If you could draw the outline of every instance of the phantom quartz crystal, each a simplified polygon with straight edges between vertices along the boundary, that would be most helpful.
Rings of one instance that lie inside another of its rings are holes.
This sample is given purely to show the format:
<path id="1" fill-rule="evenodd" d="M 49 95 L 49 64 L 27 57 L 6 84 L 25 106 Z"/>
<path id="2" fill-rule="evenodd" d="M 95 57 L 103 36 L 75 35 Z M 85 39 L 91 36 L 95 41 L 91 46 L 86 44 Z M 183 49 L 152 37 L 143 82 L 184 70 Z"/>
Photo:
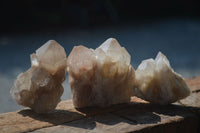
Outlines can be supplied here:
<path id="1" fill-rule="evenodd" d="M 15 98 L 18 104 L 29 107 L 34 111 L 38 113 L 45 113 L 53 110 L 61 100 L 60 98 L 64 90 L 62 84 L 65 79 L 66 70 L 68 71 L 73 103 L 76 108 L 81 108 L 91 106 L 106 107 L 113 104 L 126 103 L 130 102 L 130 98 L 134 95 L 152 103 L 159 104 L 167 104 L 175 102 L 186 97 L 190 94 L 190 90 L 182 77 L 172 69 L 168 60 L 165 55 L 159 52 L 156 58 L 144 60 L 138 67 L 136 72 L 130 63 L 131 57 L 125 48 L 120 46 L 117 40 L 113 38 L 109 38 L 101 45 L 97 49 L 92 49 L 82 46 L 74 46 L 67 60 L 64 48 L 54 40 L 50 40 L 38 49 L 30 56 L 31 60 L 31 67 L 25 72 L 18 75 L 10 92 L 13 98 Z"/>
<path id="2" fill-rule="evenodd" d="M 124 103 L 130 101 L 132 84 L 134 80 L 135 76 L 135 72 L 133 68 L 130 64 L 130 60 L 131 58 L 129 54 L 124 47 L 121 47 L 116 39 L 110 38 L 105 41 L 102 45 L 94 50 L 83 46 L 75 46 L 68 57 L 68 62 L 69 82 L 71 87 L 72 97 L 73 103 L 75 107 L 80 108 L 90 106 L 98 106 L 103 107 L 108 106 L 112 104 Z"/>
<path id="3" fill-rule="evenodd" d="M 159 52 L 155 60 L 153 59 L 149 59 L 142 61 L 142 62 L 138 67 L 135 73 L 136 78 L 135 79 L 135 84 L 134 82 L 135 87 L 133 89 L 134 94 L 139 97 L 152 103 L 159 104 L 167 104 L 175 102 L 186 97 L 190 94 L 190 90 L 181 75 L 177 74 L 171 67 L 169 62 L 165 55 L 160 52 Z"/>
<path id="4" fill-rule="evenodd" d="M 55 41 L 54 40 L 50 40 L 42 46 L 37 50 L 36 49 L 36 53 L 31 54 L 31 68 L 29 68 L 26 72 L 19 74 L 11 90 L 11 94 L 16 100 L 19 105 L 23 105 L 24 106 L 29 107 L 33 110 L 38 113 L 45 113 L 55 109 L 56 105 L 60 102 L 60 98 L 63 92 L 62 82 L 65 80 L 65 77 L 67 65 L 67 60 L 65 51 L 63 47 Z"/>

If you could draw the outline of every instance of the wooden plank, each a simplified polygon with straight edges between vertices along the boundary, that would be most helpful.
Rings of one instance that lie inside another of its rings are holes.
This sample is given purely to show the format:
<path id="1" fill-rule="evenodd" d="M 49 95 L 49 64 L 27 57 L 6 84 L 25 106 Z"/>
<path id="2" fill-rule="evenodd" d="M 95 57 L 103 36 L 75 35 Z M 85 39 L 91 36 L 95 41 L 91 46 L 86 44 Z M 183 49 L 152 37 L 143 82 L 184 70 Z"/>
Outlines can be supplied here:
<path id="1" fill-rule="evenodd" d="M 184 99 L 180 101 L 184 106 L 191 107 L 200 108 L 200 92 L 196 92 L 198 93 L 192 93 L 191 95 Z"/>
<path id="2" fill-rule="evenodd" d="M 67 122 L 71 122 L 69 121 L 80 119 L 87 116 L 90 116 L 103 113 L 110 112 L 124 108 L 129 106 L 129 104 L 121 104 L 115 105 L 105 108 L 90 107 L 81 109 L 75 109 L 73 105 L 71 100 L 67 100 L 69 101 L 64 101 L 59 103 L 57 107 L 53 112 L 46 114 L 38 114 L 34 112 L 27 108 L 16 112 L 12 112 L 1 114 L 0 115 L 0 131 L 3 132 L 9 133 L 10 132 L 25 132 L 34 130 L 46 127 L 58 125 Z M 133 100 L 138 100 L 135 102 L 139 102 L 140 98 L 133 98 Z M 142 99 L 141 102 L 143 102 Z"/>
<path id="3" fill-rule="evenodd" d="M 83 118 L 87 116 L 91 116 L 108 112 L 111 112 L 126 108 L 130 106 L 132 106 L 138 103 L 142 104 L 146 103 L 148 103 L 138 98 L 134 97 L 133 96 L 131 105 L 127 104 L 124 104 L 114 105 L 110 107 L 106 108 L 95 108 L 95 107 L 80 109 L 79 110 L 75 109 L 73 105 L 71 100 L 67 101 L 63 101 L 59 103 L 55 111 L 52 112 L 47 114 L 38 114 L 33 112 L 29 109 L 26 108 L 22 110 L 16 112 L 12 112 L 1 114 L 0 115 L 0 132 L 7 132 L 5 133 L 12 132 L 24 132 L 31 131 L 42 128 L 47 127 L 59 125 L 64 123 Z M 192 80 L 188 79 L 186 81 L 188 85 L 192 88 L 193 92 L 197 92 L 199 90 L 199 82 L 200 78 L 198 76 L 197 78 L 191 79 Z M 197 87 L 195 87 L 195 82 L 197 85 Z M 200 103 L 196 101 L 195 104 Z"/>
<path id="4" fill-rule="evenodd" d="M 47 132 L 54 133 L 52 132 L 58 131 L 61 133 L 68 132 L 72 133 L 81 132 L 81 133 L 88 132 L 111 132 L 109 133 L 116 132 L 125 132 L 128 127 L 132 127 L 130 126 L 134 123 L 130 121 L 114 115 L 110 113 L 105 113 L 105 114 L 93 116 L 82 119 L 67 123 L 57 126 L 53 127 L 45 128 L 34 131 L 33 131 L 34 133 Z"/>
<path id="5" fill-rule="evenodd" d="M 138 126 L 136 131 L 145 132 L 168 132 L 172 133 L 179 132 L 185 133 L 183 132 L 197 132 L 199 127 L 199 117 L 189 109 L 189 108 L 177 105 L 174 105 L 160 106 L 148 104 L 144 104 L 144 105 L 133 106 L 129 108 L 123 109 L 115 112 L 113 113 L 117 115 L 134 122 Z M 130 131 L 132 132 L 136 130 L 135 129 Z M 187 125 L 189 124 L 190 126 Z"/>
<path id="6" fill-rule="evenodd" d="M 197 77 L 196 77 L 189 79 L 185 79 L 185 80 L 187 84 L 190 88 L 192 91 L 193 92 L 195 92 L 200 91 L 200 76 Z"/>
<path id="7" fill-rule="evenodd" d="M 144 102 L 142 103 L 134 103 L 128 107 L 109 113 L 90 117 L 79 120 L 74 121 L 57 126 L 46 128 L 41 129 L 34 131 L 35 133 L 46 132 L 53 132 L 57 131 L 61 132 L 75 132 L 73 133 L 80 132 L 167 132 L 173 133 L 180 132 L 184 133 L 193 132 L 199 132 L 199 115 L 195 112 L 200 109 L 198 108 L 200 102 L 199 98 L 200 92 L 198 93 L 194 93 L 183 101 L 182 102 L 191 106 L 186 107 L 178 105 L 173 105 L 161 106 L 149 104 Z M 135 98 L 136 101 L 140 99 Z"/>
<path id="8" fill-rule="evenodd" d="M 3 132 L 24 132 L 33 130 L 49 126 L 51 126 L 66 122 L 66 121 L 70 121 L 75 119 L 79 119 L 83 117 L 83 114 L 79 113 L 73 108 L 72 102 L 70 99 L 69 101 L 65 101 L 60 103 L 57 108 L 56 110 L 51 113 L 47 114 L 39 114 L 35 113 L 29 109 L 26 109 L 15 112 L 0 114 L 0 131 Z"/>
<path id="9" fill-rule="evenodd" d="M 187 132 L 198 132 L 198 117 L 194 114 L 188 109 L 177 105 L 161 106 L 157 106 L 146 104 L 135 104 L 130 107 L 122 110 L 110 113 L 105 113 L 105 114 L 88 117 L 78 120 L 67 123 L 57 126 L 47 128 L 39 129 L 32 132 L 37 133 L 45 132 L 52 133 L 58 131 L 61 133 L 68 132 L 78 133 L 81 132 L 91 132 L 96 133 L 103 132 L 101 133 L 110 132 L 123 132 L 153 132 L 151 131 L 158 132 L 169 132 L 173 133 L 180 132 L 184 133 Z M 190 126 L 187 126 L 189 122 Z"/>

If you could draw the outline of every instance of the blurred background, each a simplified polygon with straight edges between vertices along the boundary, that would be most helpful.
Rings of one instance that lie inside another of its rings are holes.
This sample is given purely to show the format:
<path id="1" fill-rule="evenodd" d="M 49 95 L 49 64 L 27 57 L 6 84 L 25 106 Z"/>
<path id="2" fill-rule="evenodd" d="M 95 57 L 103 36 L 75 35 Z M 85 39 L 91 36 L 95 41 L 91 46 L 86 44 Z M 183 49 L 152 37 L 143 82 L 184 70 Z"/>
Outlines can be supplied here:
<path id="1" fill-rule="evenodd" d="M 190 78 L 200 75 L 200 3 L 196 0 L 141 0 L 139 1 L 129 0 L 50 0 L 4 0 L 0 2 L 0 86 L 0 106 L 1 104 L 0 113 L 17 110 L 21 108 L 11 96 L 10 91 L 14 81 L 19 73 L 26 71 L 30 66 L 30 59 L 29 55 L 46 42 L 51 39 L 54 39 L 64 47 L 68 56 L 74 45 L 84 45 L 91 48 L 96 48 L 108 38 L 113 37 L 117 39 L 121 45 L 125 47 L 131 55 L 132 64 L 135 70 L 142 60 L 155 57 L 159 51 L 162 51 L 168 58 L 174 70 L 182 75 L 186 78 Z M 70 88 L 67 80 L 63 83 L 65 90 L 62 97 L 62 100 L 70 99 Z"/>

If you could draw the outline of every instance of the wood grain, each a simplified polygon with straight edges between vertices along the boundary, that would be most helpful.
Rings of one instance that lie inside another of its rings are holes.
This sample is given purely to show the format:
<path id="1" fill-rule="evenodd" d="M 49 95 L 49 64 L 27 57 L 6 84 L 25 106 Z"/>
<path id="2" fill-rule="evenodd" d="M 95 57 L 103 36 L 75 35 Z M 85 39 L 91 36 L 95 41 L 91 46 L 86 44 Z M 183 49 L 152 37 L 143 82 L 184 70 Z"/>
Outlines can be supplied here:
<path id="1" fill-rule="evenodd" d="M 175 105 L 160 106 L 152 105 L 145 101 L 135 97 L 131 97 L 131 102 L 128 104 L 122 104 L 114 105 L 110 107 L 106 108 L 97 108 L 93 107 L 76 110 L 74 107 L 71 100 L 65 101 L 60 102 L 57 107 L 54 111 L 47 114 L 37 114 L 26 108 L 22 110 L 15 112 L 11 112 L 0 114 L 0 132 L 27 132 L 31 131 L 38 132 L 53 132 L 57 131 L 62 132 L 123 132 L 130 132 L 137 131 L 142 132 L 157 131 L 161 131 L 165 129 L 171 132 L 176 131 L 180 131 L 184 132 L 189 131 L 198 131 L 199 123 L 198 124 L 199 119 L 200 95 L 200 76 L 192 79 L 186 79 L 187 84 L 191 89 L 193 93 L 185 99 L 181 100 L 181 102 L 184 106 L 178 103 L 173 104 Z M 191 126 L 186 126 L 188 124 Z"/>

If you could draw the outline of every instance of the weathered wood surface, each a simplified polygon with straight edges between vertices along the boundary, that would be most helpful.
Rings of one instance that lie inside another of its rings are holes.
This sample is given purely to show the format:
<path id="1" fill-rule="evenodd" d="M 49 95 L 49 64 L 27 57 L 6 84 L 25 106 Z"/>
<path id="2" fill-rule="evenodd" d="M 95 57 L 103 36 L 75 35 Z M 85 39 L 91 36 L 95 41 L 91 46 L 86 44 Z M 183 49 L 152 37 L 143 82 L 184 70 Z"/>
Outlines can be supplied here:
<path id="1" fill-rule="evenodd" d="M 138 98 L 133 97 L 130 104 L 124 104 L 114 105 L 110 107 L 106 108 L 87 108 L 79 110 L 74 108 L 71 100 L 65 101 L 60 102 L 55 111 L 47 114 L 39 114 L 35 113 L 28 109 L 24 109 L 16 112 L 12 112 L 0 114 L 0 132 L 53 132 L 118 132 L 182 132 L 199 132 L 200 125 L 199 121 L 200 109 L 200 76 L 192 79 L 187 79 L 186 81 L 193 93 L 185 99 L 181 100 L 182 104 L 176 103 L 171 105 L 161 106 L 152 105 Z"/>

